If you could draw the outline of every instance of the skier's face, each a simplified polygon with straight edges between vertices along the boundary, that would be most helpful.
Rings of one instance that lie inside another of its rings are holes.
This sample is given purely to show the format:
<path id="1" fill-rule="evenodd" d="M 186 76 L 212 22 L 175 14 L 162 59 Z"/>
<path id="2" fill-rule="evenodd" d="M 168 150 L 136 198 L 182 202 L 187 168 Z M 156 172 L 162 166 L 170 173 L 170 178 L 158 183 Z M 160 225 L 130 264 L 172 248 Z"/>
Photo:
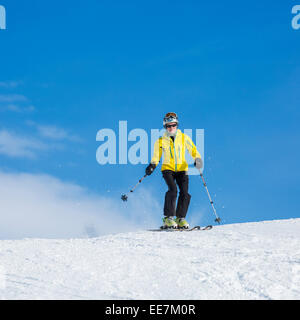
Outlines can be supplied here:
<path id="1" fill-rule="evenodd" d="M 169 123 L 166 127 L 168 132 L 171 133 L 175 133 L 177 129 L 177 123 L 175 122 L 171 123 Z"/>

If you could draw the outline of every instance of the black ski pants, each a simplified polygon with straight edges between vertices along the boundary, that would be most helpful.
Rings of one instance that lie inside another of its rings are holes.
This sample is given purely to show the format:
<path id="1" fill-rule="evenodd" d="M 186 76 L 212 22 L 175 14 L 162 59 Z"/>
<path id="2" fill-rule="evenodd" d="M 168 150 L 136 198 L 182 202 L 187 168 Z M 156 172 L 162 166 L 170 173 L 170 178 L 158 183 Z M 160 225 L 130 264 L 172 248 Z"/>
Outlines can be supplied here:
<path id="1" fill-rule="evenodd" d="M 183 218 L 186 216 L 190 202 L 191 196 L 188 192 L 189 177 L 186 171 L 180 171 L 176 172 L 169 170 L 162 171 L 163 177 L 168 187 L 168 190 L 165 195 L 164 212 L 164 216 L 175 216 L 179 218 Z M 179 195 L 177 203 L 177 207 L 176 208 L 177 192 L 177 184 L 179 188 Z"/>

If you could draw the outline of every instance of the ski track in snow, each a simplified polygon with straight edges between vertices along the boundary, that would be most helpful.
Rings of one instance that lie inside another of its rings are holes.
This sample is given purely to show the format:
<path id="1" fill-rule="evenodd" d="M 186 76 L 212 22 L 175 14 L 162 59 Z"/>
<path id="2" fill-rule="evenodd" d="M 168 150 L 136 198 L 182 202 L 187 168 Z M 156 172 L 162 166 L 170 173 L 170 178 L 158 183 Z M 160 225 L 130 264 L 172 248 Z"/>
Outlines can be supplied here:
<path id="1" fill-rule="evenodd" d="M 195 299 L 300 299 L 300 219 L 281 220 L 216 226 L 210 231 L 180 232 L 156 232 L 142 231 L 102 236 L 97 238 L 81 239 L 40 239 L 6 240 L 0 241 L 0 298 L 5 299 L 182 299 L 190 300 Z"/>

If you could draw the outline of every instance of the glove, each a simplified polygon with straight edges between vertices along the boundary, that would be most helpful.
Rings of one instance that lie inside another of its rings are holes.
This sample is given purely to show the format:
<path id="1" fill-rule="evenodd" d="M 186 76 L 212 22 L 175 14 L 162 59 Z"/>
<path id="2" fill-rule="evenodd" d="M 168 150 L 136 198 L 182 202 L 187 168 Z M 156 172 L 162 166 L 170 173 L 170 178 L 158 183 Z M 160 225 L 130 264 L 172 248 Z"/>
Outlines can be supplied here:
<path id="1" fill-rule="evenodd" d="M 201 170 L 203 166 L 203 162 L 201 158 L 196 158 L 194 164 L 195 167 L 200 170 L 200 168 Z"/>
<path id="2" fill-rule="evenodd" d="M 156 165 L 151 163 L 146 167 L 145 173 L 149 176 L 151 175 L 156 167 Z"/>

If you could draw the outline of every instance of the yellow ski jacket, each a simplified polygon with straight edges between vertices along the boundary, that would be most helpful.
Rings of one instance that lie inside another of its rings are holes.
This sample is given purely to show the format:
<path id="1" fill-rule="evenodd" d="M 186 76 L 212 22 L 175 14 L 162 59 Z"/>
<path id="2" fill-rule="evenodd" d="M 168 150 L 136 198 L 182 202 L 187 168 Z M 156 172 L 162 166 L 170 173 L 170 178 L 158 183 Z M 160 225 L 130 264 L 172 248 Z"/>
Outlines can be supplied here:
<path id="1" fill-rule="evenodd" d="M 171 137 L 167 136 L 166 132 L 161 138 L 157 139 L 154 145 L 154 152 L 151 162 L 156 165 L 160 162 L 163 152 L 164 156 L 161 171 L 167 170 L 178 171 L 188 171 L 188 164 L 185 158 L 186 148 L 192 157 L 195 161 L 195 158 L 201 158 L 200 154 L 197 149 L 190 137 L 186 134 L 182 133 L 180 129 L 177 129 L 176 134 L 174 138 L 174 144 Z"/>

